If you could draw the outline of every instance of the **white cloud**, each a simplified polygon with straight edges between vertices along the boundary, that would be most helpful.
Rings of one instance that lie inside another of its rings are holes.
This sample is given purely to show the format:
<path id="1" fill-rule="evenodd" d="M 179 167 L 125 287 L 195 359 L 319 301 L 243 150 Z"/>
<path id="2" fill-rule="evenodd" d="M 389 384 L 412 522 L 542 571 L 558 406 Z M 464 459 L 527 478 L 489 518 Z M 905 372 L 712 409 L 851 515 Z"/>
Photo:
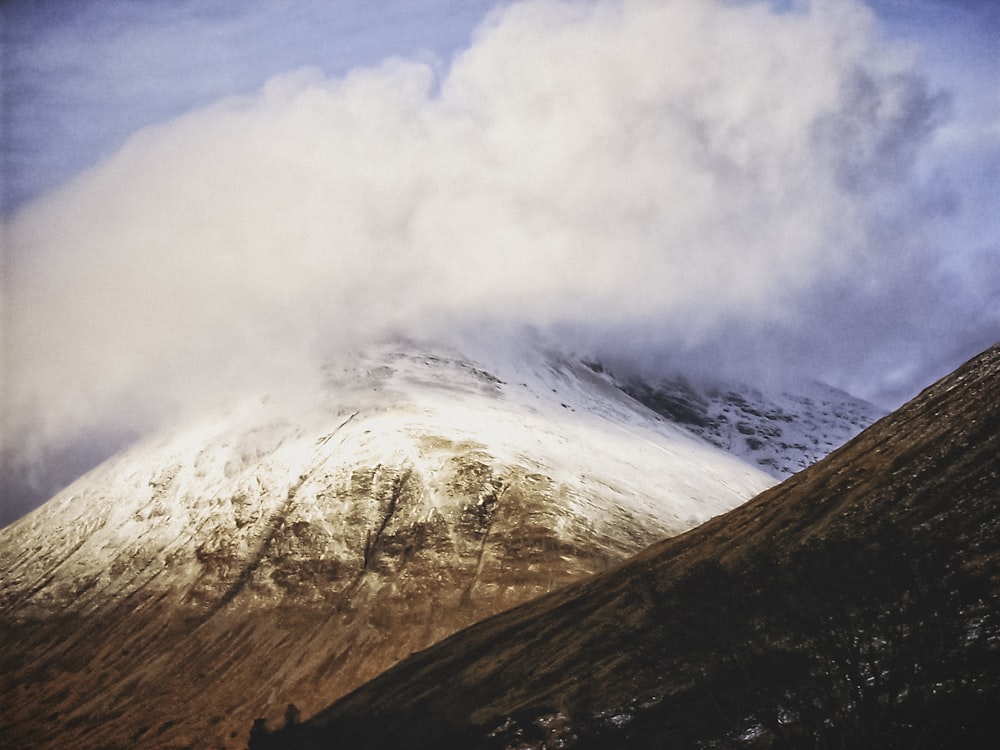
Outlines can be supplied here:
<path id="1" fill-rule="evenodd" d="M 870 244 L 873 231 L 896 216 L 911 164 L 939 109 L 906 56 L 881 40 L 871 13 L 854 2 L 815 2 L 778 14 L 765 5 L 694 1 L 565 3 L 541 0 L 508 7 L 485 22 L 472 45 L 441 75 L 426 63 L 396 59 L 334 79 L 306 70 L 274 79 L 257 94 L 229 99 L 137 134 L 115 156 L 18 213 L 3 229 L 9 250 L 7 407 L 9 423 L 44 444 L 106 422 L 137 428 L 240 388 L 271 388 L 294 373 L 309 373 L 331 347 L 393 327 L 439 330 L 483 320 L 614 329 L 655 320 L 659 335 L 702 338 L 740 316 L 760 324 L 784 316 L 818 278 L 842 278 L 883 250 Z"/>

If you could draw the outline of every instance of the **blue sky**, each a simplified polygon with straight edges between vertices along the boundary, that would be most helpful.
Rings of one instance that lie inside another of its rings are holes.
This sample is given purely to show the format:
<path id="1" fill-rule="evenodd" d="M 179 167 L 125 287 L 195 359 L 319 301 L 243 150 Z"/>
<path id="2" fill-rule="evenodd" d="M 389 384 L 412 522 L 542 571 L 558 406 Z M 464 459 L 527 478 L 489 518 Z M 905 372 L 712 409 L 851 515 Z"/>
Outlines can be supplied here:
<path id="1" fill-rule="evenodd" d="M 572 346 L 647 369 L 687 366 L 757 377 L 818 377 L 891 408 L 1000 337 L 1000 3 L 963 0 L 897 0 L 761 3 L 702 0 L 574 2 L 535 0 L 503 8 L 485 0 L 86 1 L 14 0 L 2 6 L 3 410 L 8 429 L 3 455 L 8 520 L 122 442 L 241 387 L 266 388 L 312 369 L 340 345 L 396 327 L 430 335 L 499 323 L 548 327 Z"/>
<path id="2" fill-rule="evenodd" d="M 341 75 L 355 67 L 372 65 L 391 55 L 438 57 L 445 62 L 455 50 L 467 44 L 472 31 L 493 4 L 492 0 L 389 0 L 372 4 L 355 0 L 312 0 L 236 3 L 223 0 L 140 1 L 100 0 L 14 0 L 3 5 L 4 103 L 4 212 L 8 213 L 117 150 L 134 132 L 232 94 L 253 92 L 273 76 L 304 67 L 315 67 L 330 75 Z"/>
<path id="3" fill-rule="evenodd" d="M 471 34 L 498 0 L 390 0 L 372 4 L 357 0 L 278 0 L 237 3 L 221 0 L 141 1 L 97 0 L 11 0 L 0 7 L 3 48 L 3 184 L 2 207 L 5 215 L 117 150 L 134 132 L 234 93 L 251 93 L 275 75 L 308 66 L 336 76 L 394 55 L 433 59 L 443 67 L 456 51 L 468 45 Z M 1000 4 L 992 0 L 872 0 L 888 35 L 915 43 L 934 81 L 954 92 L 962 121 L 995 128 L 1000 106 L 996 89 L 1000 73 Z M 996 142 L 986 148 L 990 167 L 996 169 Z"/>

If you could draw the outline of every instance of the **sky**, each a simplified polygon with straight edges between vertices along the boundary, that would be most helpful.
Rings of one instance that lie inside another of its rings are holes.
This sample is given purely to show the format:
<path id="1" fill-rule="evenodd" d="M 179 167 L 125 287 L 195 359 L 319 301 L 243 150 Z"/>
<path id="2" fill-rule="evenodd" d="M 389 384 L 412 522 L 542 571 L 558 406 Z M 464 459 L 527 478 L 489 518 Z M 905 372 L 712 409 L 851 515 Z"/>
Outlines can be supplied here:
<path id="1" fill-rule="evenodd" d="M 2 208 L 0 524 L 9 522 L 129 440 L 242 393 L 308 387 L 337 350 L 392 331 L 421 337 L 492 336 L 525 326 L 548 332 L 570 349 L 649 373 L 684 367 L 748 378 L 816 377 L 891 409 L 1000 337 L 1000 3 L 965 0 L 835 0 L 755 2 L 748 0 L 536 0 L 500 4 L 483 0 L 253 0 L 237 3 L 214 0 L 12 0 L 0 6 Z"/>

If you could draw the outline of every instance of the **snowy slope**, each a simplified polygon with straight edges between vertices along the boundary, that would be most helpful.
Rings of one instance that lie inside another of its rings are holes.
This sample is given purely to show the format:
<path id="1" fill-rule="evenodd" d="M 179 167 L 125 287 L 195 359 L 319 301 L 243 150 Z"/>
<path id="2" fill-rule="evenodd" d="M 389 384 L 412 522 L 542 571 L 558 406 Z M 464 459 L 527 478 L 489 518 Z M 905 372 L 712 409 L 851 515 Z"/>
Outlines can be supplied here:
<path id="1" fill-rule="evenodd" d="M 3 735 L 31 745 L 243 747 L 247 738 L 228 734 L 260 715 L 279 717 L 290 700 L 308 713 L 374 676 L 395 662 L 466 625 L 614 564 L 663 537 L 679 533 L 742 502 L 774 482 L 770 476 L 660 418 L 590 368 L 529 345 L 485 352 L 475 361 L 447 349 L 394 341 L 343 358 L 327 369 L 322 392 L 290 402 L 258 398 L 148 440 L 94 470 L 36 511 L 0 532 L 0 626 L 13 635 L 3 656 L 13 691 Z M 39 704 L 59 720 L 35 725 Z M 245 685 L 257 686 L 248 704 Z M 295 643 L 296 660 L 284 658 Z"/>
<path id="2" fill-rule="evenodd" d="M 420 476 L 426 488 L 410 513 L 414 522 L 426 522 L 481 497 L 454 491 L 455 469 L 492 473 L 497 494 L 517 480 L 542 484 L 553 505 L 553 528 L 564 540 L 590 545 L 597 543 L 612 557 L 666 535 L 678 533 L 726 510 L 773 483 L 768 477 L 670 424 L 659 421 L 586 367 L 548 355 L 509 364 L 503 379 L 452 353 L 422 354 L 394 342 L 329 368 L 324 400 L 291 415 L 264 398 L 137 446 L 81 479 L 36 512 L 5 530 L 1 557 L 7 598 L 14 598 L 44 582 L 36 604 L 100 571 L 80 601 L 128 590 L 115 569 L 133 567 L 139 558 L 159 583 L 183 588 L 204 574 L 192 559 L 198 551 L 226 546 L 235 558 L 252 552 L 254 540 L 275 519 L 320 525 L 332 539 L 356 521 L 358 473 L 394 467 Z M 332 556 L 347 554 L 342 543 L 322 552 Z"/>
<path id="3" fill-rule="evenodd" d="M 782 479 L 807 467 L 824 457 L 885 415 L 884 409 L 817 381 L 767 392 L 751 386 L 707 380 L 697 381 L 680 376 L 649 381 L 634 377 L 617 380 L 623 390 L 654 411 L 710 443 L 759 467 L 776 478 Z"/>

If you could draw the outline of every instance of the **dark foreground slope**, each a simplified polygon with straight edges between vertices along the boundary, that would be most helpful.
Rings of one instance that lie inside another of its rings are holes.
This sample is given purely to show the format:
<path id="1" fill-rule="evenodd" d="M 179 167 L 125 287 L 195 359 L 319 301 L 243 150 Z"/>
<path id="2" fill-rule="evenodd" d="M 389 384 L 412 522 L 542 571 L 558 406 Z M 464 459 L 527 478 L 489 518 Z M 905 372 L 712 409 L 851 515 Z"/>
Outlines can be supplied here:
<path id="1" fill-rule="evenodd" d="M 740 507 L 688 533 L 652 547 L 622 567 L 483 622 L 407 660 L 308 721 L 269 735 L 257 728 L 251 747 L 483 748 L 628 747 L 994 747 L 1000 722 L 994 706 L 1000 692 L 1000 554 L 1000 345 L 966 364 L 820 463 Z"/>

